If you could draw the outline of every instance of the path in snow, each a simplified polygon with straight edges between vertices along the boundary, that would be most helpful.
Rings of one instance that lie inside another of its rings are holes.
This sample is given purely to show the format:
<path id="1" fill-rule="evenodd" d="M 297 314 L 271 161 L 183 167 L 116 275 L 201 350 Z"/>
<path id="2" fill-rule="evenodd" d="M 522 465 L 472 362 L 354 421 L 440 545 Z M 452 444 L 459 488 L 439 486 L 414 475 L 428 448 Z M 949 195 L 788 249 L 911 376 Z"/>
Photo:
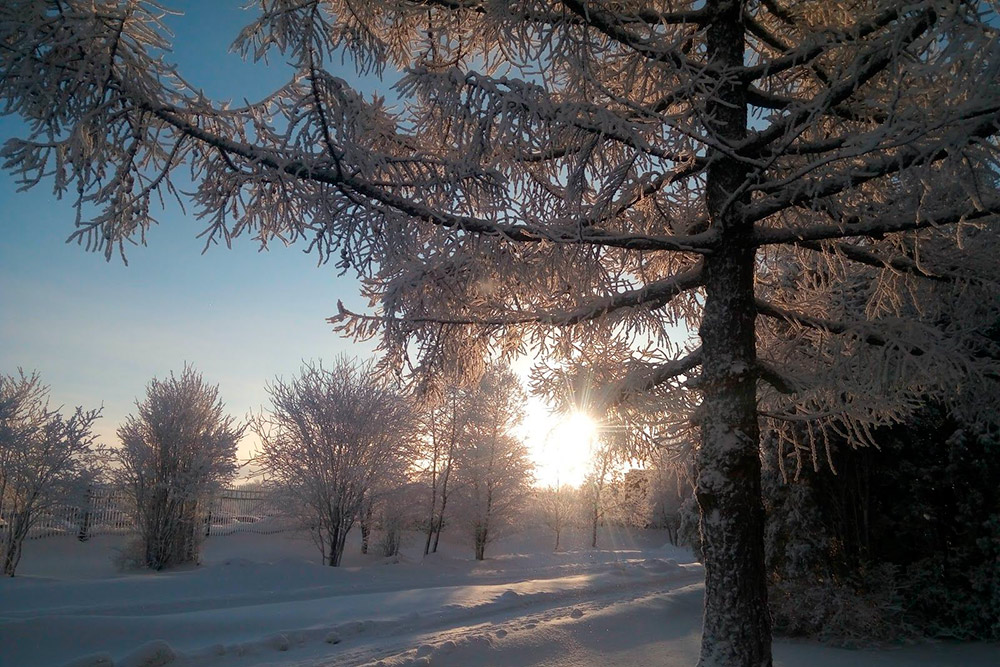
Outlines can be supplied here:
<path id="1" fill-rule="evenodd" d="M 121 538 L 99 538 L 87 544 L 59 538 L 30 542 L 21 576 L 0 581 L 0 666 L 60 665 L 83 657 L 80 665 L 154 666 L 333 665 L 434 665 L 459 667 L 541 665 L 564 666 L 690 666 L 697 660 L 703 590 L 701 569 L 685 550 L 664 545 L 663 535 L 611 531 L 601 538 L 618 549 L 596 551 L 578 547 L 556 555 L 547 550 L 548 534 L 526 533 L 497 546 L 498 557 L 479 563 L 468 558 L 463 545 L 445 545 L 444 553 L 420 560 L 417 535 L 402 561 L 390 564 L 352 552 L 345 568 L 320 567 L 309 540 L 282 535 L 209 538 L 202 567 L 159 573 L 116 574 L 108 563 Z M 991 667 L 1000 664 L 1000 649 L 991 646 L 933 644 L 888 651 L 845 651 L 808 643 L 776 642 L 775 653 L 778 667 L 929 667 Z"/>

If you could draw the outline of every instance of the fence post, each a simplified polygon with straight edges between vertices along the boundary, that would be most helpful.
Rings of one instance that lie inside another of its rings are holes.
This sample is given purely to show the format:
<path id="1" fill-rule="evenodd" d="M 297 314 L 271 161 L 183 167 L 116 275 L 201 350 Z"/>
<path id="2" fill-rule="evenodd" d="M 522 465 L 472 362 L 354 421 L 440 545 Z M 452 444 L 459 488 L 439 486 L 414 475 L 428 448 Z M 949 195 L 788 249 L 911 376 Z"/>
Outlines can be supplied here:
<path id="1" fill-rule="evenodd" d="M 88 485 L 87 489 L 84 496 L 84 503 L 82 519 L 79 523 L 78 541 L 85 542 L 89 540 L 90 525 L 91 521 L 92 492 L 92 486 Z"/>

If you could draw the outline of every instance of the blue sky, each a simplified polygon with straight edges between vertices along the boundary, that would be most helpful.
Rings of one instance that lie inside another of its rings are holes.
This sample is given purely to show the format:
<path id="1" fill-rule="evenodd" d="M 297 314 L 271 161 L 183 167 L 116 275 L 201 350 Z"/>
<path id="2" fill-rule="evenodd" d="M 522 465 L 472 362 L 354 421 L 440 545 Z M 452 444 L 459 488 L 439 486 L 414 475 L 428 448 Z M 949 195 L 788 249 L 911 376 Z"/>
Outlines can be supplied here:
<path id="1" fill-rule="evenodd" d="M 147 382 L 193 363 L 209 382 L 218 384 L 229 413 L 241 417 L 266 405 L 265 381 L 294 374 L 305 359 L 330 359 L 341 353 L 364 357 L 373 354 L 374 343 L 357 344 L 334 333 L 325 318 L 335 313 L 338 299 L 356 311 L 367 309 L 354 276 L 338 276 L 334 266 L 317 266 L 317 256 L 303 254 L 303 248 L 274 246 L 262 253 L 251 238 L 236 239 L 231 250 L 216 245 L 203 254 L 202 225 L 172 204 L 159 217 L 161 223 L 147 234 L 147 246 L 128 249 L 128 267 L 117 256 L 110 261 L 65 240 L 74 231 L 72 200 L 57 201 L 48 182 L 21 193 L 11 175 L 0 173 L 0 373 L 37 370 L 51 389 L 52 405 L 105 407 L 97 432 L 107 444 L 118 444 L 114 431 L 144 393 Z M 216 100 L 258 99 L 286 81 L 292 71 L 277 59 L 269 66 L 245 63 L 227 48 L 252 15 L 240 9 L 241 1 L 190 1 L 169 3 L 186 14 L 167 20 L 176 35 L 172 60 L 186 79 Z M 537 482 L 579 481 L 592 434 L 550 416 L 542 402 L 529 398 L 522 431 L 538 465 Z M 337 74 L 367 94 L 375 92 L 393 99 L 389 86 L 371 78 L 359 78 L 349 63 Z M 0 141 L 18 135 L 19 120 L 0 117 Z M 249 456 L 255 440 L 251 435 L 241 445 L 241 458 Z"/>
<path id="2" fill-rule="evenodd" d="M 148 233 L 148 246 L 128 250 L 129 266 L 64 242 L 73 230 L 74 211 L 69 200 L 58 201 L 47 182 L 20 194 L 14 179 L 4 172 L 0 176 L 0 223 L 3 233 L 0 249 L 0 372 L 11 373 L 18 367 L 39 371 L 51 388 L 54 405 L 105 407 L 99 430 L 109 443 L 119 422 L 129 413 L 151 377 L 162 377 L 190 361 L 213 383 L 217 383 L 231 413 L 240 416 L 266 402 L 263 383 L 277 375 L 295 373 L 303 359 L 330 358 L 342 352 L 367 356 L 373 345 L 359 346 L 334 334 L 324 318 L 335 313 L 338 298 L 353 308 L 365 307 L 352 276 L 339 277 L 333 266 L 318 266 L 315 255 L 305 255 L 300 247 L 276 247 L 261 253 L 252 239 L 238 239 L 231 250 L 215 246 L 202 255 L 201 223 L 172 206 L 160 216 L 161 224 Z M 176 34 L 174 59 L 183 75 L 215 98 L 254 98 L 282 82 L 291 71 L 286 67 L 267 68 L 246 64 L 226 50 L 248 16 L 235 2 L 174 3 L 188 14 L 169 21 Z M 0 117 L 0 141 L 18 134 L 18 120 Z"/>

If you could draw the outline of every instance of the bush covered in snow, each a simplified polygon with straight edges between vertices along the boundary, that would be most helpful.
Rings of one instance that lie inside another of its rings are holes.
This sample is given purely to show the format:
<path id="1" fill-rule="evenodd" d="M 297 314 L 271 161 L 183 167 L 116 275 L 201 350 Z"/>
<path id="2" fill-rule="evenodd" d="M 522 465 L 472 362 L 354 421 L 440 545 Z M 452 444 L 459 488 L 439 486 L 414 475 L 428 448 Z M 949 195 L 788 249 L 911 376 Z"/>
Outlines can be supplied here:
<path id="1" fill-rule="evenodd" d="M 412 403 L 397 388 L 376 377 L 371 366 L 341 356 L 329 368 L 317 363 L 305 363 L 298 375 L 288 380 L 277 379 L 267 386 L 271 401 L 270 412 L 259 415 L 253 422 L 261 443 L 256 460 L 272 478 L 274 486 L 292 500 L 302 520 L 310 526 L 324 561 L 332 567 L 340 564 L 347 535 L 357 519 L 373 511 L 377 500 L 404 480 L 412 447 L 415 419 Z"/>
<path id="2" fill-rule="evenodd" d="M 148 568 L 159 569 L 197 560 L 199 543 L 203 536 L 202 517 L 207 514 L 211 492 L 236 473 L 236 448 L 244 429 L 224 413 L 224 407 L 218 395 L 218 386 L 206 385 L 200 373 L 186 365 L 180 376 L 171 375 L 165 380 L 153 379 L 148 386 L 145 402 L 137 403 L 137 413 L 129 416 L 118 430 L 121 447 L 117 453 L 119 482 L 132 494 L 143 551 L 143 562 Z"/>
<path id="3" fill-rule="evenodd" d="M 17 375 L 0 375 L 0 571 L 6 576 L 14 576 L 21 555 L 23 542 L 36 522 L 79 487 L 84 479 L 92 476 L 96 469 L 95 439 L 91 429 L 101 410 L 83 411 L 79 406 L 69 418 L 49 408 L 49 390 L 35 373 L 28 375 L 19 370 Z"/>

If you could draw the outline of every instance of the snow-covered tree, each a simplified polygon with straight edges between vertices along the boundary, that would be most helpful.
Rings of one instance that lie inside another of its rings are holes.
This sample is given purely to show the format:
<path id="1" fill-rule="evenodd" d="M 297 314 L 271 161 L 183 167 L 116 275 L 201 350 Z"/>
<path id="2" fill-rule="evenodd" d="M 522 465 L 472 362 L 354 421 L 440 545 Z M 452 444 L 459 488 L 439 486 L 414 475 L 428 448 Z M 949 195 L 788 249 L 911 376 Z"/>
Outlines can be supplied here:
<path id="1" fill-rule="evenodd" d="M 86 411 L 78 407 L 68 419 L 49 407 L 49 387 L 42 384 L 38 373 L 28 375 L 19 370 L 16 375 L 0 374 L 0 561 L 3 575 L 13 577 L 20 560 L 23 542 L 40 515 L 66 499 L 83 477 L 87 476 L 97 463 L 94 436 L 91 429 L 101 410 Z"/>
<path id="2" fill-rule="evenodd" d="M 449 498 L 454 486 L 450 485 L 456 453 L 467 435 L 473 413 L 478 403 L 468 390 L 456 387 L 447 387 L 441 394 L 440 399 L 427 405 L 421 410 L 419 432 L 422 445 L 419 457 L 424 463 L 422 473 L 428 487 L 430 497 L 425 529 L 426 535 L 424 555 L 437 551 L 445 521 Z"/>
<path id="3" fill-rule="evenodd" d="M 584 502 L 586 520 L 591 529 L 591 548 L 597 548 L 598 540 L 598 527 L 605 516 L 608 508 L 607 488 L 617 473 L 616 449 L 607 442 L 598 442 L 591 451 L 590 467 L 581 487 L 581 498 Z"/>
<path id="4" fill-rule="evenodd" d="M 393 477 L 401 481 L 410 458 L 414 435 L 414 412 L 410 401 L 396 389 L 374 377 L 370 364 L 360 364 L 345 357 L 338 357 L 329 368 L 317 363 L 305 363 L 298 376 L 288 380 L 277 379 L 267 387 L 271 403 L 270 412 L 255 417 L 254 428 L 261 440 L 255 459 L 268 477 L 285 489 L 314 532 L 324 562 L 334 567 L 340 564 L 347 536 L 355 521 L 363 514 L 366 497 L 375 501 L 379 492 L 392 486 Z"/>
<path id="5" fill-rule="evenodd" d="M 532 466 L 526 445 L 513 434 L 521 420 L 525 395 L 518 379 L 509 368 L 491 366 L 482 378 L 472 396 L 478 399 L 475 418 L 470 421 L 468 433 L 456 453 L 455 464 L 461 498 L 461 515 L 472 536 L 476 560 L 484 560 L 486 546 L 518 521 L 519 511 L 525 504 L 532 480 Z"/>
<path id="6" fill-rule="evenodd" d="M 541 517 L 542 522 L 554 533 L 555 538 L 554 551 L 559 552 L 561 545 L 561 537 L 563 532 L 574 523 L 573 518 L 574 508 L 579 496 L 577 489 L 569 485 L 558 482 L 554 485 L 536 491 L 535 498 Z"/>
<path id="7" fill-rule="evenodd" d="M 661 461 L 656 461 L 651 470 L 649 491 L 650 523 L 655 527 L 666 529 L 671 544 L 677 545 L 679 541 L 679 531 L 681 520 L 680 509 L 685 500 L 691 496 L 691 487 L 684 471 L 664 465 Z"/>
<path id="8" fill-rule="evenodd" d="M 192 366 L 186 364 L 180 376 L 173 374 L 162 380 L 154 378 L 147 387 L 145 400 L 136 403 L 137 411 L 128 416 L 117 432 L 121 445 L 115 456 L 119 465 L 115 473 L 134 501 L 141 543 L 141 561 L 144 566 L 157 570 L 197 560 L 203 527 L 213 492 L 233 477 L 237 470 L 236 449 L 245 429 L 227 414 L 219 396 L 218 385 L 209 385 Z"/>
<path id="9" fill-rule="evenodd" d="M 940 398 L 968 416 L 997 399 L 997 347 L 981 334 L 1000 309 L 995 280 L 1000 47 L 997 6 L 989 0 L 683 0 L 667 1 L 500 0 L 349 2 L 338 0 L 265 0 L 235 46 L 250 58 L 272 55 L 295 68 L 288 84 L 257 103 L 216 103 L 186 83 L 163 55 L 170 42 L 157 4 L 140 0 L 7 0 L 0 8 L 0 87 L 4 111 L 24 118 L 28 135 L 5 146 L 5 165 L 31 186 L 51 175 L 58 193 L 74 196 L 80 210 L 74 238 L 108 255 L 143 236 L 153 222 L 151 202 L 194 176 L 193 205 L 208 223 L 208 243 L 250 233 L 261 242 L 303 239 L 322 256 L 359 273 L 377 310 L 368 316 L 341 311 L 335 321 L 358 338 L 382 335 L 387 367 L 417 356 L 416 375 L 478 374 L 487 353 L 511 356 L 530 348 L 558 362 L 597 342 L 609 351 L 596 378 L 622 411 L 644 421 L 653 445 L 689 426 L 695 432 L 697 481 L 707 582 L 701 666 L 770 665 L 760 474 L 761 429 L 815 463 L 824 458 L 824 435 L 835 429 L 856 443 L 869 440 L 872 426 L 903 419 L 918 397 Z M 334 73 L 347 57 L 363 72 L 396 84 L 399 105 L 359 94 Z M 700 346 L 679 339 L 673 326 L 681 317 L 699 330 Z"/>

